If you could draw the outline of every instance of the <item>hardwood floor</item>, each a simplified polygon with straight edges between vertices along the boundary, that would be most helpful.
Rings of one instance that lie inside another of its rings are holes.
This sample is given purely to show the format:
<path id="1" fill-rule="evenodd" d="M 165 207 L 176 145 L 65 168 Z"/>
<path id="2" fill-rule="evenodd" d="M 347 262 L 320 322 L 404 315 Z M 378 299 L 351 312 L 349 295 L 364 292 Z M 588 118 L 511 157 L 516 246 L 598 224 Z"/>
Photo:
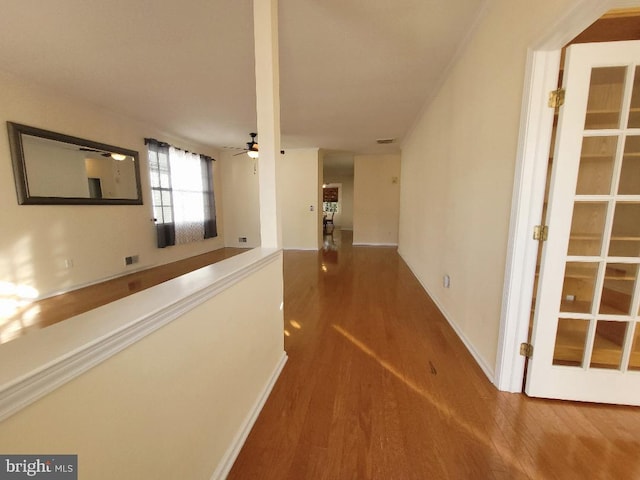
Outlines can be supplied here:
<path id="1" fill-rule="evenodd" d="M 248 249 L 234 248 L 223 248 L 182 260 L 136 272 L 120 277 L 34 302 L 26 303 L 6 317 L 0 316 L 0 344 L 4 343 L 35 330 L 46 327 L 158 284 L 210 264 L 215 263 L 243 252 Z"/>
<path id="2" fill-rule="evenodd" d="M 319 252 L 286 251 L 284 257 L 285 289 L 285 348 L 290 358 L 234 465 L 228 479 L 386 479 L 640 479 L 640 410 L 635 408 L 531 399 L 524 395 L 498 392 L 490 383 L 393 248 L 375 247 L 352 247 L 349 232 L 342 232 L 344 242 Z M 339 243 L 340 233 L 337 229 L 334 235 Z"/>

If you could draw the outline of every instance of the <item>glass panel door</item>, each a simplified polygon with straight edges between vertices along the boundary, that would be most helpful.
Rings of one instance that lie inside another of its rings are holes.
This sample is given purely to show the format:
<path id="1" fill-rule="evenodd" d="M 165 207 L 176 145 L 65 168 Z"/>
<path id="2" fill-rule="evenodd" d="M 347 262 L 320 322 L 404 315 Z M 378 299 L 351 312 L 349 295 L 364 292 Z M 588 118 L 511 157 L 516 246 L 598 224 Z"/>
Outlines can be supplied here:
<path id="1" fill-rule="evenodd" d="M 639 324 L 640 299 L 640 85 L 640 42 L 616 42 L 616 47 L 610 44 L 576 45 L 568 50 L 565 74 L 566 102 L 560 113 L 549 200 L 549 239 L 543 248 L 533 334 L 534 353 L 530 365 L 526 390 L 529 395 L 607 402 L 640 404 L 640 328 Z M 614 60 L 627 54 L 629 61 Z M 628 382 L 629 389 L 619 389 Z"/>
<path id="2" fill-rule="evenodd" d="M 628 78 L 628 67 L 592 68 L 578 172 L 560 308 L 553 360 L 554 365 L 569 365 L 580 368 L 627 369 L 622 363 L 625 347 L 632 348 L 632 344 L 626 345 L 627 334 L 638 320 L 631 307 L 636 296 L 640 247 L 640 203 L 635 197 L 640 191 L 640 137 L 627 131 L 627 116 L 622 115 L 624 109 L 625 83 Z M 640 98 L 640 82 L 636 81 L 634 68 L 630 92 L 631 98 Z"/>

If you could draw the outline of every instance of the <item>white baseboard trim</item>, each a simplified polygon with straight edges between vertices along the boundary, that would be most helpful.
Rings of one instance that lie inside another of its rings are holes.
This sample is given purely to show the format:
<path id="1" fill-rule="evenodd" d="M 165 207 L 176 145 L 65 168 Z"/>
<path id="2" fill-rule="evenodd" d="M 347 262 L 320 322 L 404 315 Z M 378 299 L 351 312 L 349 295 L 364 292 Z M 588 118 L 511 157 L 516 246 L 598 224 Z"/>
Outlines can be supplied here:
<path id="1" fill-rule="evenodd" d="M 434 302 L 445 318 L 472 356 L 492 384 L 494 384 L 494 374 L 493 370 L 485 361 L 473 346 L 464 334 L 459 328 L 456 323 L 452 321 L 451 317 L 436 297 L 431 294 L 427 288 L 423 287 L 427 293 Z"/>
<path id="2" fill-rule="evenodd" d="M 222 480 L 227 477 L 250 432 L 284 367 L 288 358 L 286 352 L 283 352 L 282 356 L 261 393 L 258 397 L 253 407 L 248 413 L 237 433 L 211 477 L 211 480 Z"/>
<path id="3" fill-rule="evenodd" d="M 136 273 L 141 271 L 150 269 L 159 265 L 145 265 L 147 264 L 111 275 L 87 282 L 72 285 L 66 288 L 56 290 L 43 293 L 34 299 L 33 301 L 41 301 L 56 296 L 61 295 L 102 283 Z"/>
<path id="4" fill-rule="evenodd" d="M 43 293 L 34 299 L 32 301 L 39 301 L 78 290 L 98 284 L 130 275 L 142 271 L 151 269 L 159 266 L 166 265 L 161 263 L 155 263 L 151 264 L 143 264 L 133 267 L 129 266 L 123 271 L 86 282 L 75 284 L 64 288 Z M 260 246 L 247 246 L 247 244 L 230 245 L 231 248 L 256 248 Z M 225 246 L 195 255 L 196 256 L 212 252 L 219 249 L 229 247 Z M 171 261 L 167 263 L 174 263 Z"/>
<path id="5" fill-rule="evenodd" d="M 355 242 L 351 244 L 354 246 L 371 246 L 390 247 L 397 247 L 399 243 L 379 243 L 359 242 Z"/>
<path id="6" fill-rule="evenodd" d="M 416 274 L 410 264 L 406 260 L 403 255 L 399 253 L 401 257 L 405 262 L 422 287 L 436 305 L 453 330 L 463 343 L 476 362 L 493 385 L 494 383 L 494 371 L 486 362 L 473 346 L 466 336 L 453 320 L 451 315 L 446 310 L 437 297 L 430 292 L 430 291 Z"/>

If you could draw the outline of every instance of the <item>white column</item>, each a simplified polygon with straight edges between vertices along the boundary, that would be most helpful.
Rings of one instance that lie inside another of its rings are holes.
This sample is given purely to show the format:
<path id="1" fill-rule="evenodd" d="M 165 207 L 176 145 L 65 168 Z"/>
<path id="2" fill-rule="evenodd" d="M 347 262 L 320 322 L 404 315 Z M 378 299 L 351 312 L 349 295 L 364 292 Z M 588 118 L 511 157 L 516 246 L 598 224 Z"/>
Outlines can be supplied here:
<path id="1" fill-rule="evenodd" d="M 276 183 L 278 164 L 280 153 L 280 109 L 279 86 L 278 29 L 278 0 L 254 0 L 254 32 L 258 137 L 259 149 L 259 184 L 261 239 L 262 247 L 281 248 L 282 244 L 281 233 L 281 223 Z"/>

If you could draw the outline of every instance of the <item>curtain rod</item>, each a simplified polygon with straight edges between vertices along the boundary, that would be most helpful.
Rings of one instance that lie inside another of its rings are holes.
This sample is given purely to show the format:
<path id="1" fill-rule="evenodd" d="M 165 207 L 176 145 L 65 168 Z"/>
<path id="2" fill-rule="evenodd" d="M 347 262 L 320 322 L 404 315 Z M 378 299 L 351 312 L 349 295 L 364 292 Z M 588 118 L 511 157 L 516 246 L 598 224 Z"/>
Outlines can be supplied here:
<path id="1" fill-rule="evenodd" d="M 193 153 L 198 155 L 206 160 L 215 161 L 217 160 L 212 157 L 203 154 L 199 154 L 196 152 L 190 152 L 190 151 L 170 144 L 153 138 L 144 138 L 145 145 L 153 144 L 152 143 L 156 144 L 161 147 L 172 147 L 178 150 L 184 151 L 188 153 Z"/>

